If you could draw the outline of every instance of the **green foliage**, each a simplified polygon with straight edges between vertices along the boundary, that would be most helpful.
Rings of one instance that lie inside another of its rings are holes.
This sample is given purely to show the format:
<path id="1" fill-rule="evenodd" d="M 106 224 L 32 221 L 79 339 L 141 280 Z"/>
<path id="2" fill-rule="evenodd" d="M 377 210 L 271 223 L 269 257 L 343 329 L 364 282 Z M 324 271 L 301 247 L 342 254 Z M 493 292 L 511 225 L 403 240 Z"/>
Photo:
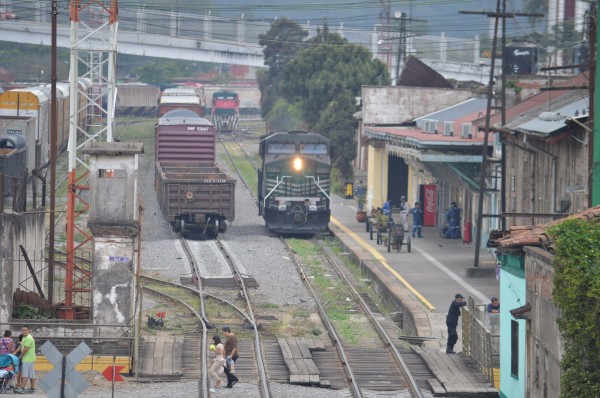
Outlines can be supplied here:
<path id="1" fill-rule="evenodd" d="M 51 78 L 51 48 L 47 46 L 35 45 L 29 45 L 20 43 L 6 42 L 0 42 L 0 54 L 1 66 L 9 71 L 14 77 L 14 81 L 25 81 L 32 82 L 49 83 Z M 59 80 L 64 80 L 68 79 L 69 71 L 69 51 L 64 49 L 59 49 L 57 53 L 57 75 Z"/>
<path id="2" fill-rule="evenodd" d="M 300 130 L 305 129 L 305 126 L 303 122 L 301 113 L 297 106 L 289 104 L 284 98 L 275 98 L 276 101 L 267 116 L 267 124 L 270 130 L 277 131 L 286 131 L 299 129 Z"/>
<path id="3" fill-rule="evenodd" d="M 141 81 L 148 84 L 155 84 L 171 82 L 173 77 L 182 76 L 182 71 L 178 62 L 165 60 L 157 60 L 135 69 L 135 73 L 139 76 Z"/>
<path id="4" fill-rule="evenodd" d="M 27 304 L 21 303 L 19 306 L 15 315 L 15 318 L 22 319 L 49 319 L 50 315 L 46 313 L 41 313 L 39 309 L 33 306 Z"/>
<path id="5" fill-rule="evenodd" d="M 354 102 L 354 96 L 337 81 L 336 93 L 335 98 L 322 113 L 320 119 L 314 127 L 314 131 L 326 137 L 330 138 L 332 148 L 334 148 L 332 166 L 336 168 L 341 174 L 343 180 L 349 179 L 353 175 L 352 162 L 356 155 L 356 142 L 355 137 L 356 127 L 356 122 L 352 115 L 356 109 Z"/>
<path id="6" fill-rule="evenodd" d="M 352 176 L 352 164 L 356 150 L 355 140 L 356 122 L 352 115 L 356 112 L 355 97 L 361 96 L 361 86 L 366 85 L 389 85 L 389 74 L 384 63 L 373 59 L 372 54 L 363 46 L 352 44 L 338 34 L 330 33 L 326 23 L 323 28 L 319 28 L 316 37 L 304 42 L 307 33 L 295 22 L 283 18 L 273 22 L 270 30 L 265 34 L 259 36 L 259 43 L 264 47 L 265 63 L 270 69 L 258 73 L 259 88 L 261 92 L 262 115 L 267 118 L 268 128 L 272 130 L 307 129 L 329 138 L 334 149 L 332 156 L 332 166 L 338 170 L 342 181 Z M 335 192 L 337 188 L 334 184 L 332 188 Z"/>
<path id="7" fill-rule="evenodd" d="M 271 23 L 271 27 L 267 33 L 259 35 L 259 44 L 264 47 L 263 52 L 264 53 L 265 65 L 269 67 L 268 70 L 263 70 L 258 73 L 257 77 L 261 94 L 261 113 L 264 118 L 270 113 L 280 94 L 279 90 L 281 71 L 303 46 L 304 39 L 308 36 L 308 32 L 303 29 L 298 23 L 284 18 L 279 18 Z"/>
<path id="8" fill-rule="evenodd" d="M 600 228 L 600 224 L 576 219 L 569 219 L 551 228 L 548 232 L 555 242 L 556 250 L 554 265 L 555 269 L 553 292 L 553 298 L 561 312 L 558 326 L 564 341 L 564 354 L 561 364 L 562 373 L 561 384 L 561 397 L 600 397 Z"/>

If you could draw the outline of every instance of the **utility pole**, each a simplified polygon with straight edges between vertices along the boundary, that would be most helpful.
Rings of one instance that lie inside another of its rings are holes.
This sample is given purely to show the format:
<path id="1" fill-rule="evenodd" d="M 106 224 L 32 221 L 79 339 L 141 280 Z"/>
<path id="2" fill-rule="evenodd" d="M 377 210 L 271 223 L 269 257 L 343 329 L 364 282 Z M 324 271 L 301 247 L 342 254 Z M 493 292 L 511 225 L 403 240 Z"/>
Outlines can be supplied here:
<path id="1" fill-rule="evenodd" d="M 600 177 L 598 167 L 600 160 L 600 140 L 598 136 L 600 133 L 600 123 L 596 123 L 595 119 L 595 115 L 600 115 L 600 101 L 594 100 L 592 109 L 594 117 L 592 120 L 593 131 L 589 136 L 589 140 L 588 145 L 592 150 L 590 162 L 590 183 L 591 201 L 590 206 L 595 206 L 600 205 Z M 595 40 L 592 60 L 594 68 L 589 74 L 594 74 L 594 79 L 593 83 L 594 91 L 592 98 L 600 98 L 600 87 L 595 83 L 600 82 L 600 62 L 597 62 L 597 57 L 600 52 L 600 18 L 598 18 L 598 9 L 600 6 L 600 1 L 597 1 L 592 7 L 594 11 L 593 16 L 596 20 L 592 22 L 595 29 Z M 590 44 L 590 51 L 592 51 L 592 47 Z"/>
<path id="2" fill-rule="evenodd" d="M 398 52 L 396 65 L 395 78 L 396 85 L 398 84 L 400 69 L 400 63 L 405 61 L 406 47 L 406 38 L 407 34 L 406 29 L 406 14 L 397 10 L 394 15 L 395 19 L 399 21 L 399 35 Z"/>
<path id="3" fill-rule="evenodd" d="M 496 53 L 499 20 L 501 17 L 503 21 L 502 28 L 502 53 L 504 56 L 505 46 L 505 19 L 520 16 L 544 16 L 540 14 L 522 13 L 506 13 L 505 10 L 506 5 L 505 0 L 497 0 L 496 12 L 459 11 L 460 14 L 469 14 L 482 15 L 495 18 L 494 30 L 491 53 L 491 62 L 489 80 L 487 88 L 487 99 L 486 114 L 484 132 L 484 140 L 482 148 L 482 157 L 480 175 L 477 214 L 475 245 L 474 268 L 479 267 L 480 250 L 482 237 L 483 211 L 483 203 L 486 190 L 486 180 L 488 169 L 488 151 L 490 127 L 490 122 L 492 109 L 500 109 L 502 124 L 505 125 L 505 79 L 504 66 L 503 64 L 501 75 L 502 82 L 501 95 L 501 106 L 492 106 L 492 101 L 494 94 L 493 88 L 494 84 Z M 501 185 L 500 189 L 501 201 L 501 211 L 505 212 L 505 182 L 504 146 L 503 144 L 501 158 Z M 502 225 L 504 228 L 505 222 L 503 214 L 495 215 L 486 215 L 486 217 L 492 217 L 501 218 Z"/>
<path id="4" fill-rule="evenodd" d="M 49 304 L 53 306 L 54 276 L 55 233 L 56 181 L 57 136 L 57 119 L 58 115 L 57 92 L 57 23 L 58 7 L 57 0 L 52 0 L 51 9 L 51 102 L 50 127 L 51 131 L 50 140 L 50 205 L 48 267 L 48 287 L 47 296 Z"/>

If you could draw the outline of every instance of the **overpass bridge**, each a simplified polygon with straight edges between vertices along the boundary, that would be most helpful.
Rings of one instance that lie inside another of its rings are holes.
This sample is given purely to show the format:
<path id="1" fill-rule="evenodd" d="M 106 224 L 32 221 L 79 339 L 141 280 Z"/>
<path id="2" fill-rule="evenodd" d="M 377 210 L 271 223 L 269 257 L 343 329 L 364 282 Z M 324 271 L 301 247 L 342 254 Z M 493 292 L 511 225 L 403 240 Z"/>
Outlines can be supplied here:
<path id="1" fill-rule="evenodd" d="M 270 21 L 261 21 L 215 17 L 210 15 L 210 11 L 203 15 L 152 10 L 138 7 L 119 9 L 118 53 L 125 54 L 221 64 L 231 64 L 264 67 L 262 47 L 258 43 L 258 35 L 270 30 Z M 487 60 L 479 58 L 479 40 L 447 38 L 442 36 L 420 36 L 407 38 L 404 54 L 413 54 L 447 78 L 459 80 L 471 80 L 484 83 L 489 79 L 489 66 Z M 18 16 L 20 20 L 0 21 L 0 37 L 5 41 L 51 46 L 50 2 L 41 0 L 27 0 L 14 2 L 3 0 L 2 4 Z M 343 24 L 338 27 L 330 27 L 330 31 L 338 33 L 352 43 L 364 45 L 378 58 L 389 66 L 390 74 L 394 75 L 400 43 L 398 33 L 385 33 L 381 26 L 375 25 L 373 31 L 345 29 Z M 59 47 L 70 48 L 70 27 L 68 2 L 59 2 L 57 41 Z M 316 35 L 317 25 L 308 23 L 302 25 L 309 33 L 309 37 Z M 102 45 L 90 40 L 89 48 Z"/>

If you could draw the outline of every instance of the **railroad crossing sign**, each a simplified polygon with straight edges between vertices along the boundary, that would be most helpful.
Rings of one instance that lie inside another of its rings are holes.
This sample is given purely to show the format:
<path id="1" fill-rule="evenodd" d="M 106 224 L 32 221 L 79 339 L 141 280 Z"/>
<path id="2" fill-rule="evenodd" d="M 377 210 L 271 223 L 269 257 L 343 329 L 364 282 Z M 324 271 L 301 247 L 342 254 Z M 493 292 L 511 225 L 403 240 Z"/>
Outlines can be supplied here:
<path id="1" fill-rule="evenodd" d="M 106 380 L 111 381 L 119 382 L 124 380 L 120 374 L 120 371 L 126 367 L 124 366 L 108 366 L 102 373 Z"/>
<path id="2" fill-rule="evenodd" d="M 74 369 L 76 365 L 92 351 L 83 341 L 65 357 L 50 341 L 46 341 L 42 346 L 40 350 L 47 360 L 55 366 L 53 370 L 47 373 L 38 383 L 39 387 L 47 393 L 49 398 L 76 398 L 90 386 L 85 379 L 79 372 Z"/>

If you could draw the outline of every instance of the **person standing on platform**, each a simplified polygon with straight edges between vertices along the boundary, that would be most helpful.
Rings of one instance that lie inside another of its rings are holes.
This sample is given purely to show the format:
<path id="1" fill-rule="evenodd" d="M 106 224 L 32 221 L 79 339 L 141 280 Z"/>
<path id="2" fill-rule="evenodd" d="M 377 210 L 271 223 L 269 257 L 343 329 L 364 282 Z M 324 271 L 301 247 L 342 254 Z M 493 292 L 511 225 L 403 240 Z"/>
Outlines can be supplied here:
<path id="1" fill-rule="evenodd" d="M 490 313 L 499 313 L 500 311 L 500 304 L 497 298 L 492 296 L 491 301 L 487 306 L 487 312 Z"/>
<path id="2" fill-rule="evenodd" d="M 390 199 L 389 198 L 384 202 L 382 212 L 383 210 L 383 215 L 387 216 L 391 216 L 392 212 L 391 210 L 392 206 L 392 203 Z"/>
<path id="3" fill-rule="evenodd" d="M 453 239 L 460 239 L 460 230 L 461 216 L 462 210 L 458 207 L 456 202 L 451 202 L 451 208 L 447 211 L 446 215 L 446 219 L 448 223 L 448 230 L 447 237 Z"/>
<path id="4" fill-rule="evenodd" d="M 412 224 L 413 222 L 412 237 L 414 238 L 417 236 L 422 239 L 422 232 L 423 220 L 424 216 L 423 211 L 420 207 L 419 202 L 415 202 L 414 207 L 411 211 L 412 215 Z"/>
<path id="5" fill-rule="evenodd" d="M 446 321 L 448 332 L 448 337 L 447 344 L 446 353 L 451 354 L 455 354 L 454 347 L 458 339 L 458 335 L 457 331 L 458 321 L 461 314 L 461 308 L 468 303 L 464 301 L 464 297 L 459 293 L 455 295 L 455 300 L 451 304 L 449 308 L 447 316 Z"/>
<path id="6" fill-rule="evenodd" d="M 404 230 L 408 232 L 408 216 L 410 209 L 410 207 L 407 201 L 405 196 L 401 196 L 399 208 L 400 210 L 400 221 L 403 226 Z"/>
<path id="7" fill-rule="evenodd" d="M 227 339 L 224 346 L 225 355 L 226 355 L 225 362 L 226 360 L 225 372 L 227 376 L 227 383 L 226 387 L 231 388 L 239 381 L 238 377 L 234 374 L 235 370 L 235 363 L 239 357 L 237 336 L 233 334 L 229 326 L 224 326 L 222 330 Z"/>

